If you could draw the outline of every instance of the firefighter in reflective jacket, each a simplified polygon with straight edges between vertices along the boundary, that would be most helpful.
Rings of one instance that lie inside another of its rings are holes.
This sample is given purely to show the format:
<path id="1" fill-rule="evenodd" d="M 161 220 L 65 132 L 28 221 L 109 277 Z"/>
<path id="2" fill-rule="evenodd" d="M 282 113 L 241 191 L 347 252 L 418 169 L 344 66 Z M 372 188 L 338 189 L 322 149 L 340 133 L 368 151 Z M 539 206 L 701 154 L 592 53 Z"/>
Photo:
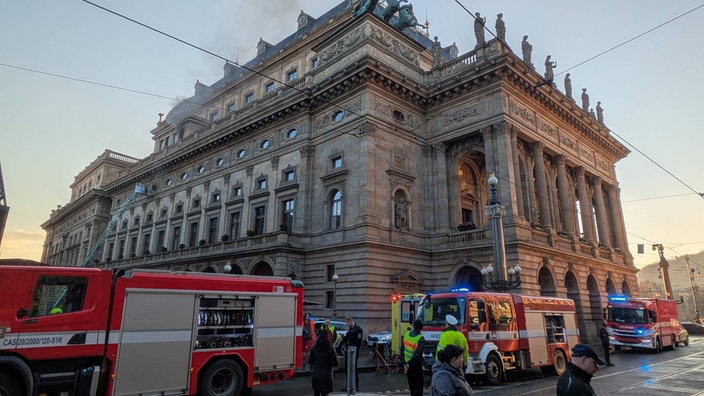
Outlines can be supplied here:
<path id="1" fill-rule="evenodd" d="M 467 340 L 463 333 L 457 330 L 455 326 L 458 322 L 456 318 L 452 315 L 446 315 L 446 329 L 441 333 L 437 347 L 436 354 L 436 360 L 437 358 L 437 352 L 443 349 L 448 345 L 455 345 L 463 350 L 463 365 L 465 368 L 465 372 L 468 364 L 468 345 Z"/>
<path id="2" fill-rule="evenodd" d="M 423 327 L 422 320 L 416 319 L 413 324 L 413 329 L 406 332 L 403 337 L 403 343 L 401 347 L 401 354 L 404 359 L 404 373 L 406 374 L 410 391 L 410 396 L 422 396 L 424 382 L 422 364 L 422 358 L 425 345 L 425 339 L 421 332 Z"/>

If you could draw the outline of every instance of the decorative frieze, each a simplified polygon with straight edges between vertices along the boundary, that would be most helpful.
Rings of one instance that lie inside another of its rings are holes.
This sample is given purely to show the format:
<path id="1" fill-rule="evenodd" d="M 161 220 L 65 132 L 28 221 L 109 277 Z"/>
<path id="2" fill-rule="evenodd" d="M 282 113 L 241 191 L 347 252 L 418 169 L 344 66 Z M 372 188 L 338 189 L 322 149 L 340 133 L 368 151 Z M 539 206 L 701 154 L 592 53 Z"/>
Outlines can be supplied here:
<path id="1" fill-rule="evenodd" d="M 535 127 L 536 117 L 532 111 L 525 107 L 514 101 L 510 101 L 510 106 L 509 106 L 511 114 L 517 116 L 518 119 L 523 122 L 527 125 L 529 125 L 534 128 Z"/>
<path id="2" fill-rule="evenodd" d="M 441 115 L 442 126 L 446 127 L 452 124 L 457 124 L 461 125 L 466 124 L 471 122 L 483 112 L 479 104 L 477 104 L 455 110 Z"/>
<path id="3" fill-rule="evenodd" d="M 407 60 L 415 65 L 419 65 L 419 56 L 418 52 L 412 49 L 395 38 L 377 27 L 371 26 L 371 40 L 380 44 L 393 53 L 398 55 Z"/>
<path id="4" fill-rule="evenodd" d="M 332 60 L 349 48 L 357 44 L 365 37 L 364 26 L 352 31 L 335 42 L 335 43 L 321 51 L 319 57 L 321 64 Z"/>

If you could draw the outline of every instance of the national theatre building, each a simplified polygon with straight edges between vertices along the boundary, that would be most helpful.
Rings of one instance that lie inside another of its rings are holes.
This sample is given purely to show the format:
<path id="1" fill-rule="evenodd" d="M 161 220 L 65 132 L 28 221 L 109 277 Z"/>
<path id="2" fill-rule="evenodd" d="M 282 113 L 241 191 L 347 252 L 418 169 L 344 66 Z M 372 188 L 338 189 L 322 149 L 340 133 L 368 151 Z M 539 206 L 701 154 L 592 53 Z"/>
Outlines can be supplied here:
<path id="1" fill-rule="evenodd" d="M 46 232 L 42 261 L 52 265 L 80 266 L 104 233 L 113 214 L 124 213 L 88 264 L 101 268 L 143 268 L 294 277 L 304 281 L 307 310 L 317 316 L 354 316 L 367 331 L 388 327 L 391 294 L 462 287 L 484 291 L 483 269 L 494 263 L 495 234 L 486 210 L 492 195 L 487 180 L 495 174 L 495 195 L 503 209 L 501 221 L 507 267 L 520 266 L 521 285 L 511 291 L 524 294 L 567 297 L 576 301 L 583 340 L 595 342 L 603 306 L 609 293 L 638 294 L 636 271 L 628 248 L 615 165 L 630 153 L 597 118 L 533 68 L 525 56 L 517 56 L 500 39 L 493 38 L 460 55 L 455 44 L 443 47 L 415 25 L 412 9 L 392 10 L 380 5 L 372 12 L 358 9 L 347 0 L 316 19 L 301 10 L 297 31 L 275 45 L 260 39 L 257 57 L 242 66 L 226 63 L 222 78 L 209 85 L 197 82 L 194 95 L 178 104 L 152 129 L 153 153 L 142 159 L 107 150 L 75 177 L 70 202 L 53 211 L 42 227 Z M 134 196 L 138 183 L 147 191 Z"/>

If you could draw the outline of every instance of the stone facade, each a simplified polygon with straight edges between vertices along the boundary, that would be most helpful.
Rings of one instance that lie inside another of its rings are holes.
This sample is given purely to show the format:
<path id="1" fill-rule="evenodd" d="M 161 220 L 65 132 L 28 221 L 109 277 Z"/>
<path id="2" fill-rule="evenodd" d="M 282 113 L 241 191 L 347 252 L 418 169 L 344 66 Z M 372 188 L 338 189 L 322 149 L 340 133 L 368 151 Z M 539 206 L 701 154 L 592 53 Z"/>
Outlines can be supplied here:
<path id="1" fill-rule="evenodd" d="M 335 302 L 338 316 L 354 316 L 367 331 L 388 327 L 390 295 L 395 292 L 422 292 L 460 285 L 483 290 L 480 270 L 492 261 L 492 233 L 484 209 L 488 199 L 487 175 L 497 174 L 499 199 L 506 211 L 503 221 L 507 262 L 522 267 L 520 293 L 574 298 L 579 308 L 582 340 L 595 342 L 601 311 L 609 292 L 637 294 L 636 269 L 628 249 L 614 164 L 629 153 L 604 127 L 551 85 L 538 85 L 541 77 L 495 39 L 463 55 L 445 51 L 442 64 L 433 66 L 432 41 L 414 29 L 399 31 L 370 12 L 353 19 L 347 0 L 276 45 L 268 45 L 243 68 L 226 64 L 224 78 L 209 86 L 197 82 L 195 95 L 175 107 L 153 130 L 154 154 L 124 168 L 114 180 L 96 187 L 92 206 L 109 197 L 111 208 L 95 209 L 105 218 L 116 212 L 138 182 L 148 186 L 149 194 L 134 203 L 97 257 L 97 266 L 108 268 L 144 268 L 220 272 L 229 264 L 233 273 L 291 276 L 304 280 L 307 300 L 320 303 L 309 310 L 316 316 L 330 316 Z M 43 224 L 47 234 L 43 262 L 74 265 L 81 260 L 67 260 L 63 244 L 72 206 L 89 204 L 72 201 Z M 85 249 L 98 238 L 87 231 L 79 242 Z"/>

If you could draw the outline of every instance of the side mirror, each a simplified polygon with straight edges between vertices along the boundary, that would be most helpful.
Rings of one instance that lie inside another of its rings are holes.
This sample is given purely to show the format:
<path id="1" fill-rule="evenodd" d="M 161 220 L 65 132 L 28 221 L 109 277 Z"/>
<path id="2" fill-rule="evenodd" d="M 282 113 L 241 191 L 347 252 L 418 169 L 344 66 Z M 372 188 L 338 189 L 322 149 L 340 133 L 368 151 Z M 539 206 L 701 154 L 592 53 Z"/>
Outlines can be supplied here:
<path id="1" fill-rule="evenodd" d="M 19 308 L 16 314 L 18 318 L 21 318 L 27 316 L 28 312 L 28 310 L 24 308 Z"/>

